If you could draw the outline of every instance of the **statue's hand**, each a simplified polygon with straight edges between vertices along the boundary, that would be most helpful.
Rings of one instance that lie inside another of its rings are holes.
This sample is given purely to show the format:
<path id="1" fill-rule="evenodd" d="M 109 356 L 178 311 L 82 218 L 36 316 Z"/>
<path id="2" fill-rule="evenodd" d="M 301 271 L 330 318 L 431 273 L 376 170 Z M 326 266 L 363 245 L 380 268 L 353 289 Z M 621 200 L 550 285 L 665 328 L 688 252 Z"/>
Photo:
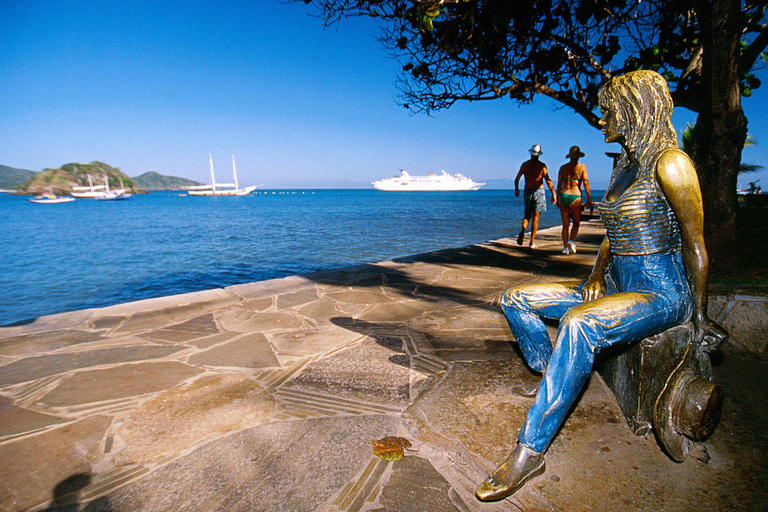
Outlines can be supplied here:
<path id="1" fill-rule="evenodd" d="M 695 341 L 700 344 L 703 351 L 710 352 L 717 350 L 727 339 L 728 335 L 727 331 L 706 316 L 693 320 Z"/>
<path id="2" fill-rule="evenodd" d="M 605 295 L 607 288 L 603 277 L 593 273 L 585 283 L 582 289 L 582 297 L 585 303 L 595 300 Z"/>
<path id="3" fill-rule="evenodd" d="M 519 197 L 520 193 L 519 189 L 516 188 L 515 191 L 515 197 Z"/>

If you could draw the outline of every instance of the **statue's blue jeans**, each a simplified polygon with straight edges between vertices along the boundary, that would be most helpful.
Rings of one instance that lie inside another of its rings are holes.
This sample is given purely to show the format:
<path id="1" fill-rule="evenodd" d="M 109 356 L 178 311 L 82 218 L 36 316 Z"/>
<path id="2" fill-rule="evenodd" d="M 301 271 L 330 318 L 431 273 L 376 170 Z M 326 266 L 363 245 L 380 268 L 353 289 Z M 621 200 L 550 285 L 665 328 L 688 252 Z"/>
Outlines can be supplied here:
<path id="1" fill-rule="evenodd" d="M 605 296 L 587 303 L 583 301 L 581 291 L 583 284 L 578 281 L 522 286 L 507 290 L 501 300 L 501 306 L 527 363 L 533 370 L 544 372 L 535 401 L 518 436 L 519 442 L 540 453 L 547 449 L 589 376 L 597 353 L 604 348 L 615 344 L 636 342 L 688 321 L 692 313 L 692 297 L 683 267 L 681 255 L 677 252 L 635 256 L 615 255 L 606 278 L 607 291 Z M 554 349 L 542 318 L 560 320 Z"/>

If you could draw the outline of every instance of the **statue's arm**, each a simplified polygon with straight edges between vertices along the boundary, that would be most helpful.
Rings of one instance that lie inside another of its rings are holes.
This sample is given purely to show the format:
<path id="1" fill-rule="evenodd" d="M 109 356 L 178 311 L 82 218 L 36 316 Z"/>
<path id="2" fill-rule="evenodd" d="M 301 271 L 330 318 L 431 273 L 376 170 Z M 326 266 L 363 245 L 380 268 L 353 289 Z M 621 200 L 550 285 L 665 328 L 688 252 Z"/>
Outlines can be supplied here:
<path id="1" fill-rule="evenodd" d="M 595 300 L 605 295 L 606 291 L 605 277 L 612 260 L 612 254 L 608 237 L 606 236 L 603 241 L 600 248 L 591 274 L 585 283 L 582 289 L 582 297 L 585 302 Z"/>
<path id="2" fill-rule="evenodd" d="M 682 243 L 682 256 L 693 297 L 693 318 L 696 340 L 713 350 L 721 345 L 727 337 L 727 333 L 719 326 L 708 318 L 707 313 L 708 300 L 707 291 L 708 269 L 709 264 L 703 236 L 703 208 L 698 179 L 694 167 L 686 154 L 678 150 L 668 150 L 658 160 L 656 171 L 657 181 L 669 204 L 676 216 L 680 227 Z"/>

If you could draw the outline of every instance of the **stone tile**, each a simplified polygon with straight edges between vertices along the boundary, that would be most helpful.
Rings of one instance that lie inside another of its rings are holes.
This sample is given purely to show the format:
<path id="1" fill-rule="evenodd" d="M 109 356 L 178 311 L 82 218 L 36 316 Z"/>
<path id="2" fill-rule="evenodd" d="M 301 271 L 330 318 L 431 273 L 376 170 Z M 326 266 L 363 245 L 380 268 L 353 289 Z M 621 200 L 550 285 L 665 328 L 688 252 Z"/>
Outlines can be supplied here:
<path id="1" fill-rule="evenodd" d="M 115 333 L 136 333 L 160 329 L 185 322 L 219 309 L 230 307 L 241 301 L 238 297 L 227 293 L 222 290 L 211 290 L 207 291 L 148 300 L 104 308 L 105 314 L 120 312 L 129 317 L 116 329 Z M 157 300 L 157 309 L 151 308 Z M 110 311 L 116 307 L 118 311 Z"/>
<path id="2" fill-rule="evenodd" d="M 221 313 L 220 321 L 223 328 L 228 331 L 239 332 L 259 332 L 281 330 L 289 330 L 301 328 L 304 324 L 295 314 L 288 312 L 274 312 L 270 311 L 262 312 L 256 312 L 238 307 L 233 307 Z"/>
<path id="3" fill-rule="evenodd" d="M 168 327 L 168 329 L 195 333 L 203 335 L 209 335 L 218 333 L 219 330 L 214 319 L 214 315 L 212 313 L 208 313 L 179 324 Z"/>
<path id="4" fill-rule="evenodd" d="M 513 395 L 510 390 L 512 386 L 536 383 L 539 379 L 531 374 L 519 358 L 503 361 L 483 361 L 463 363 L 456 363 L 436 388 L 418 400 L 417 407 L 433 428 L 445 436 L 463 444 L 470 451 L 498 464 L 508 455 L 529 408 L 533 402 Z"/>
<path id="5" fill-rule="evenodd" d="M 421 315 L 423 311 L 418 306 L 418 302 L 414 301 L 408 304 L 402 303 L 395 303 L 377 304 L 371 307 L 359 316 L 360 319 L 371 322 L 383 322 L 406 321 L 417 317 Z"/>
<path id="6" fill-rule="evenodd" d="M 380 286 L 391 270 L 382 264 L 370 264 L 358 265 L 307 274 L 303 276 L 318 284 L 321 290 L 327 291 L 326 286 L 330 286 L 330 289 L 336 289 L 341 286 L 359 285 L 365 287 Z"/>
<path id="7" fill-rule="evenodd" d="M 243 301 L 240 305 L 243 309 L 254 311 L 264 311 L 274 306 L 274 297 L 270 296 L 262 298 L 247 300 Z"/>
<path id="8" fill-rule="evenodd" d="M 104 339 L 102 333 L 98 333 L 78 330 L 70 330 L 65 329 L 60 330 L 7 338 L 0 340 L 0 355 L 16 357 L 57 350 L 68 347 L 90 343 Z"/>
<path id="9" fill-rule="evenodd" d="M 106 430 L 111 423 L 107 417 L 95 416 L 83 420 L 61 426 L 48 431 L 0 444 L 0 481 L 9 495 L 0 501 L 12 503 L 10 510 L 17 511 L 27 510 L 52 498 L 54 490 L 58 484 L 77 474 L 92 474 L 93 465 L 98 458 Z"/>
<path id="10" fill-rule="evenodd" d="M 99 317 L 98 315 L 94 315 L 94 318 L 90 322 L 94 329 L 101 330 L 108 330 L 113 328 L 120 324 L 126 318 L 122 316 L 111 316 Z"/>
<path id="11" fill-rule="evenodd" d="M 358 334 L 334 325 L 320 325 L 320 326 L 281 332 L 270 333 L 269 338 L 278 354 L 286 354 L 307 355 L 328 353 L 353 342 L 361 338 Z"/>
<path id="12" fill-rule="evenodd" d="M 113 510 L 140 510 L 163 511 L 194 510 L 219 510 L 231 512 L 272 511 L 314 512 L 333 499 L 371 460 L 371 441 L 391 434 L 397 430 L 400 421 L 395 418 L 379 416 L 331 418 L 273 423 L 256 427 L 213 441 L 166 465 L 149 475 L 109 494 L 108 500 Z"/>
<path id="13" fill-rule="evenodd" d="M 440 473 L 436 471 L 428 460 L 415 456 L 407 456 L 392 464 L 392 475 L 376 501 L 377 507 L 375 512 L 465 512 L 467 507 L 462 501 L 458 507 L 451 499 L 451 486 Z M 454 494 L 453 500 L 461 500 Z"/>
<path id="14" fill-rule="evenodd" d="M 469 355 L 473 353 L 477 354 L 477 360 L 482 360 L 501 352 L 508 354 L 515 358 L 514 338 L 509 332 L 508 328 L 504 330 L 484 329 L 444 332 L 433 330 L 421 330 L 411 327 L 409 332 L 415 346 L 419 353 L 439 355 L 447 360 L 475 360 Z"/>
<path id="15" fill-rule="evenodd" d="M 241 300 L 224 289 L 217 288 L 175 295 L 147 299 L 105 307 L 98 310 L 101 316 L 131 316 L 132 318 L 145 317 L 149 314 L 155 313 L 164 317 L 173 317 L 177 314 L 186 314 L 190 312 L 214 309 L 228 306 Z"/>
<path id="16" fill-rule="evenodd" d="M 427 313 L 408 322 L 409 328 L 428 333 L 434 333 L 434 348 L 442 348 L 452 343 L 482 343 L 490 337 L 512 339 L 506 319 L 500 309 L 496 305 L 485 304 L 477 307 L 457 307 L 432 313 Z"/>
<path id="17" fill-rule="evenodd" d="M 745 297 L 740 299 L 736 298 L 726 306 L 721 324 L 728 332 L 731 337 L 730 341 L 739 345 L 751 353 L 760 355 L 768 352 L 768 298 L 762 297 Z"/>
<path id="18" fill-rule="evenodd" d="M 297 310 L 297 313 L 309 321 L 319 325 L 329 322 L 331 318 L 339 316 L 343 313 L 338 302 L 328 298 L 323 297 L 305 305 Z M 358 310 L 363 311 L 362 308 Z"/>
<path id="19" fill-rule="evenodd" d="M 302 391 L 377 404 L 403 409 L 409 405 L 410 357 L 405 353 L 402 338 L 380 336 L 375 339 L 367 338 L 354 347 L 343 350 L 306 366 L 298 376 L 285 383 L 281 388 L 296 391 Z"/>
<path id="20" fill-rule="evenodd" d="M 185 342 L 185 344 L 196 347 L 200 349 L 205 349 L 218 344 L 228 341 L 237 336 L 239 336 L 239 333 L 228 332 L 224 332 L 214 335 L 196 339 Z"/>
<path id="21" fill-rule="evenodd" d="M 68 420 L 53 415 L 36 412 L 31 410 L 14 405 L 12 400 L 0 395 L 0 439 L 4 437 L 25 432 L 31 432 L 52 425 L 68 421 Z"/>
<path id="22" fill-rule="evenodd" d="M 225 288 L 226 291 L 247 300 L 264 298 L 288 293 L 292 293 L 306 288 L 310 288 L 314 286 L 312 281 L 302 276 L 290 276 L 285 278 L 230 286 Z"/>
<path id="23" fill-rule="evenodd" d="M 290 293 L 283 294 L 276 297 L 276 306 L 278 310 L 288 309 L 291 308 L 309 303 L 318 299 L 318 294 L 316 289 L 312 288 L 305 289 Z"/>
<path id="24" fill-rule="evenodd" d="M 89 309 L 45 316 L 5 326 L 0 326 L 0 341 L 6 338 L 59 330 L 73 330 L 82 329 L 96 311 L 100 310 Z"/>
<path id="25" fill-rule="evenodd" d="M 62 407 L 117 399 L 154 393 L 172 388 L 181 382 L 201 373 L 203 370 L 176 362 L 142 362 L 133 364 L 124 364 L 105 369 L 83 370 L 65 378 L 57 387 L 38 400 L 41 404 Z"/>
<path id="26" fill-rule="evenodd" d="M 218 344 L 215 347 L 193 355 L 189 357 L 188 362 L 193 365 L 231 367 L 257 368 L 274 367 L 280 366 L 266 337 L 261 333 L 246 334 L 232 341 Z"/>
<path id="27" fill-rule="evenodd" d="M 220 333 L 215 321 L 212 312 L 199 317 L 193 318 L 185 322 L 169 326 L 162 329 L 140 334 L 141 338 L 152 340 L 176 342 L 184 342 Z"/>
<path id="28" fill-rule="evenodd" d="M 107 364 L 111 364 L 165 357 L 178 351 L 181 347 L 143 345 L 134 347 L 124 347 L 69 353 L 54 354 L 27 358 L 16 361 L 0 367 L 0 387 L 8 385 L 31 381 L 44 377 L 78 369 Z"/>
<path id="29" fill-rule="evenodd" d="M 409 328 L 405 325 L 401 323 L 389 323 L 369 322 L 362 319 L 347 317 L 337 317 L 331 319 L 333 324 L 345 329 L 367 336 L 375 338 L 379 336 L 392 337 L 404 337 L 409 336 L 410 332 Z"/>
<path id="30" fill-rule="evenodd" d="M 141 405 L 114 433 L 125 446 L 114 458 L 119 463 L 127 464 L 151 460 L 188 449 L 206 439 L 263 423 L 279 410 L 273 398 L 256 383 L 239 374 L 217 374 L 203 376 L 190 383 L 160 394 Z"/>
<path id="31" fill-rule="evenodd" d="M 342 303 L 359 304 L 378 304 L 389 303 L 389 299 L 387 298 L 379 287 L 372 289 L 356 288 L 340 288 L 336 291 L 326 293 L 325 296 Z"/>

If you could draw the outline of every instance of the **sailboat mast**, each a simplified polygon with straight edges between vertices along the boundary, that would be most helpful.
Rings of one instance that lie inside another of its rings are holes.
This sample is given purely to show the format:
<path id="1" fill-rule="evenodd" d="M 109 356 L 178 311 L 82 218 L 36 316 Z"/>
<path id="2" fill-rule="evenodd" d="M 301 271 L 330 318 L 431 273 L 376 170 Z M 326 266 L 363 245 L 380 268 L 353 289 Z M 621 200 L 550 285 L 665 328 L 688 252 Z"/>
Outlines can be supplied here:
<path id="1" fill-rule="evenodd" d="M 210 166 L 211 180 L 212 190 L 216 191 L 216 186 L 214 174 L 214 170 L 212 160 L 212 156 L 210 152 L 209 154 L 209 160 Z"/>
<path id="2" fill-rule="evenodd" d="M 234 155 L 232 155 L 232 159 L 233 173 L 235 188 L 237 190 L 239 190 L 238 181 L 236 172 L 235 159 Z"/>

